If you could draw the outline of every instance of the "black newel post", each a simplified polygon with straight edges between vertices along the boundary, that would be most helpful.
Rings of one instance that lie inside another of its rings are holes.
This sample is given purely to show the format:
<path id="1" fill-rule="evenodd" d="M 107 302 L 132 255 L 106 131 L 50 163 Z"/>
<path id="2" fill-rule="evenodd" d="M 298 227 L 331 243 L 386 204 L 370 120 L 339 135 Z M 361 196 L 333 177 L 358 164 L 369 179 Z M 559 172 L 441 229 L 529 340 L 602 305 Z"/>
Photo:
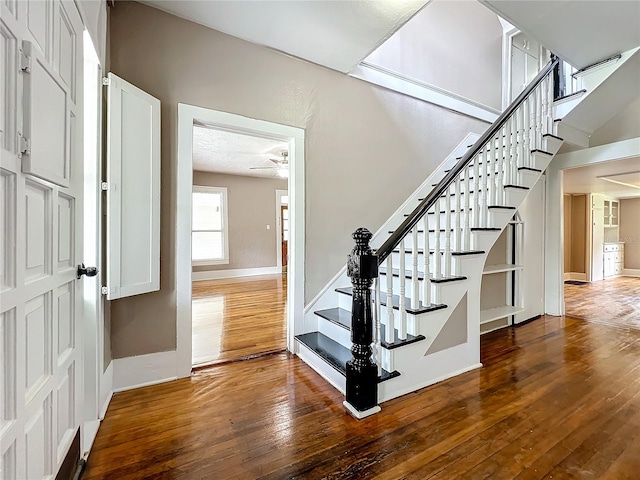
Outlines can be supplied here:
<path id="1" fill-rule="evenodd" d="M 554 68 L 553 73 L 553 99 L 555 100 L 564 96 L 566 91 L 565 79 L 564 72 L 564 62 L 560 59 L 558 63 Z M 558 57 L 552 53 L 550 58 L 554 60 Z"/>
<path id="2" fill-rule="evenodd" d="M 369 245 L 372 234 L 365 228 L 359 228 L 351 235 L 357 244 L 348 256 L 347 265 L 347 274 L 351 279 L 353 287 L 351 329 L 352 351 L 352 358 L 346 364 L 346 396 L 345 407 L 357 418 L 363 418 L 380 410 L 378 405 L 377 392 L 378 379 L 377 366 L 372 360 L 372 345 L 374 328 L 371 301 L 371 288 L 374 278 L 378 277 L 378 257 L 372 251 Z"/>

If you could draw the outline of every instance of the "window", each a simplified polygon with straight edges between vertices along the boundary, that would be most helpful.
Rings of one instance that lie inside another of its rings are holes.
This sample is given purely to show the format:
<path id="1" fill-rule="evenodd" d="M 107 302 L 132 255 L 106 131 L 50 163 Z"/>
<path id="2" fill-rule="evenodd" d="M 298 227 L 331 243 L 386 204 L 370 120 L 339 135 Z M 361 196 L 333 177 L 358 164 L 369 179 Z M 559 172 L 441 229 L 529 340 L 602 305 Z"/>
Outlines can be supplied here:
<path id="1" fill-rule="evenodd" d="M 192 197 L 192 264 L 197 265 L 206 265 L 229 264 L 228 242 L 227 188 L 216 187 L 194 186 Z"/>

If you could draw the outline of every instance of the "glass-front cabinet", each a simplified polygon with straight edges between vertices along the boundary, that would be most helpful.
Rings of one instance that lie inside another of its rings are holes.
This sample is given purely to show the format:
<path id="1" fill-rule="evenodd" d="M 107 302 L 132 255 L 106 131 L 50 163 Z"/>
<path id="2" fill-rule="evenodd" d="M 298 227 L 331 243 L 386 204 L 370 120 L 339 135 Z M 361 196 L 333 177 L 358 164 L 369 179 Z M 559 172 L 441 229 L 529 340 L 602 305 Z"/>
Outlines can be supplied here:
<path id="1" fill-rule="evenodd" d="M 619 224 L 619 203 L 617 200 L 605 199 L 604 202 L 604 227 L 617 227 Z"/>

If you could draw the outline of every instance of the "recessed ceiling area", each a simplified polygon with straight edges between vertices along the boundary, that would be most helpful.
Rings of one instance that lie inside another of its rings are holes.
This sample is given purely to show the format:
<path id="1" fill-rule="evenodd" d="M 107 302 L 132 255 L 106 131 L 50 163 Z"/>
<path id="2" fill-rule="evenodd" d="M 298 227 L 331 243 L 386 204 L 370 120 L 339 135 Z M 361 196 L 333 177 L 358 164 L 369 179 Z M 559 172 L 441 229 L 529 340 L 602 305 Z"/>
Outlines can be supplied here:
<path id="1" fill-rule="evenodd" d="M 600 193 L 613 198 L 627 198 L 640 197 L 640 156 L 626 159 L 601 163 L 572 169 L 564 170 L 563 184 L 565 193 Z"/>
<path id="2" fill-rule="evenodd" d="M 640 45 L 640 3 L 636 0 L 501 0 L 479 0 L 484 4 L 505 19 L 539 41 L 546 47 L 577 68 L 583 68 L 616 54 L 630 50 Z"/>
<path id="3" fill-rule="evenodd" d="M 349 71 L 386 39 L 426 4 L 428 0 L 368 0 L 346 1 L 216 1 L 153 0 L 143 0 L 142 3 L 227 34 L 289 54 L 345 73 Z"/>
<path id="4" fill-rule="evenodd" d="M 282 178 L 286 176 L 283 168 L 279 168 L 273 160 L 282 161 L 282 152 L 288 152 L 288 146 L 286 142 L 221 130 L 204 125 L 193 125 L 193 169 L 197 171 L 213 172 L 233 175 L 250 176 L 269 178 Z"/>

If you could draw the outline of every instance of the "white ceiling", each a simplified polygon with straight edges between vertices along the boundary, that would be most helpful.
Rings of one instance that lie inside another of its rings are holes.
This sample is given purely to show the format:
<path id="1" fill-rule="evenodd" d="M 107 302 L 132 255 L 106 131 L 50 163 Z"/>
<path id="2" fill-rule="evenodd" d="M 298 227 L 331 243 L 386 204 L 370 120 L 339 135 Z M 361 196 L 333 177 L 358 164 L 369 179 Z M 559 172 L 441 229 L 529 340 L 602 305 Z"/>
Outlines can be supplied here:
<path id="1" fill-rule="evenodd" d="M 225 33 L 293 55 L 342 72 L 348 72 L 385 40 L 426 4 L 430 0 L 369 0 L 347 1 L 265 1 L 159 0 L 141 0 L 145 4 Z"/>
<path id="2" fill-rule="evenodd" d="M 565 170 L 563 182 L 565 193 L 600 193 L 615 198 L 640 197 L 640 156 L 627 159 L 601 163 L 588 166 Z M 623 185 L 615 182 L 621 182 L 629 185 Z M 606 177 L 606 180 L 598 177 Z"/>
<path id="3" fill-rule="evenodd" d="M 269 159 L 282 159 L 281 152 L 289 150 L 286 142 L 252 136 L 220 130 L 201 125 L 194 125 L 193 134 L 193 169 L 199 171 L 213 172 L 226 174 L 272 178 L 282 178 L 278 168 L 253 170 L 250 167 L 273 167 L 276 165 Z"/>
<path id="4" fill-rule="evenodd" d="M 582 68 L 614 55 L 640 46 L 640 2 L 636 0 L 498 0 L 479 0 L 484 4 L 511 23 L 538 40 L 546 47 L 576 67 Z"/>

